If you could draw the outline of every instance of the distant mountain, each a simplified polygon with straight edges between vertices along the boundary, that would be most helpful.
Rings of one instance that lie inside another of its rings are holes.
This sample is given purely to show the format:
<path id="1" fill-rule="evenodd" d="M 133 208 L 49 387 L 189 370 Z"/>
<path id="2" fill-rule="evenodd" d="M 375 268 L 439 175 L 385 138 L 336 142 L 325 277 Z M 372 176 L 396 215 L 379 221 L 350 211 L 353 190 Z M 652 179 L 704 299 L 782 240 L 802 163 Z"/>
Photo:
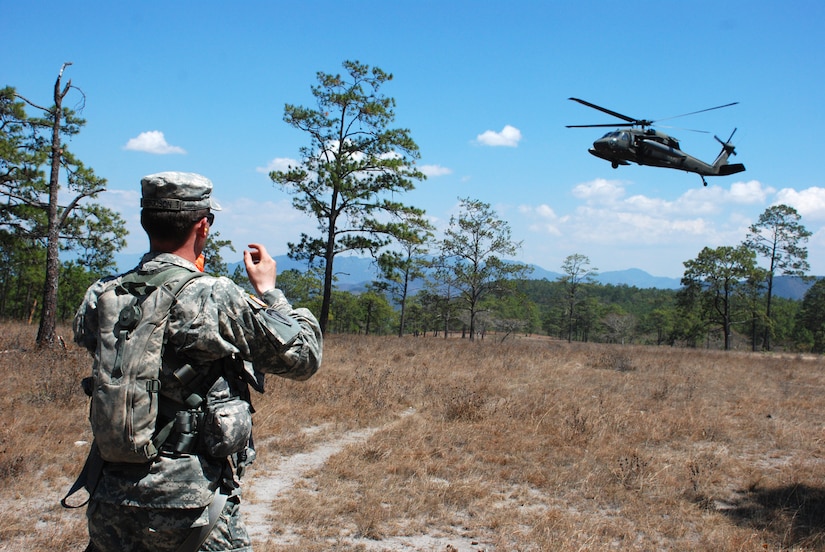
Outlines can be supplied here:
<path id="1" fill-rule="evenodd" d="M 598 282 L 605 285 L 625 285 L 645 289 L 651 288 L 660 289 L 671 289 L 676 290 L 681 288 L 681 278 L 657 277 L 639 269 L 628 269 L 621 271 L 605 272 L 597 277 Z M 773 290 L 773 296 L 796 300 L 801 300 L 809 288 L 813 285 L 814 281 L 807 281 L 797 277 L 783 276 L 774 277 Z"/>
<path id="2" fill-rule="evenodd" d="M 335 260 L 335 272 L 338 279 L 337 284 L 341 289 L 357 289 L 378 278 L 378 271 L 372 259 L 360 257 L 340 257 Z M 606 272 L 598 275 L 596 281 L 602 284 L 634 286 L 640 288 L 679 289 L 681 279 L 653 276 L 640 269 L 627 269 L 629 270 Z M 536 265 L 529 265 L 533 270 L 528 277 L 529 279 L 554 281 L 563 276 L 561 273 L 550 271 Z M 306 267 L 304 262 L 299 263 L 284 256 L 275 257 L 279 270 L 297 269 L 303 271 Z"/>
<path id="3" fill-rule="evenodd" d="M 642 289 L 648 288 L 669 289 L 678 289 L 680 287 L 680 279 L 674 278 L 652 276 L 643 270 L 634 268 L 620 271 L 610 271 L 601 273 L 595 278 L 596 282 L 605 285 L 613 285 L 617 286 L 624 285 L 636 287 Z M 530 265 L 533 271 L 528 277 L 529 279 L 555 281 L 564 275 L 557 272 L 548 271 L 536 265 Z"/>
<path id="4" fill-rule="evenodd" d="M 815 280 L 805 281 L 798 277 L 780 276 L 774 277 L 773 288 L 773 295 L 779 297 L 796 300 L 801 300 L 810 287 L 814 284 Z M 815 277 L 816 280 L 822 277 Z"/>
<path id="5" fill-rule="evenodd" d="M 610 284 L 616 286 L 625 285 L 642 289 L 654 288 L 659 289 L 680 289 L 682 280 L 675 278 L 653 276 L 646 272 L 640 269 L 631 268 L 626 270 L 618 271 L 610 271 L 599 274 L 596 280 L 600 283 L 606 285 Z"/>
<path id="6" fill-rule="evenodd" d="M 356 292 L 365 289 L 366 285 L 378 278 L 378 270 L 372 258 L 348 256 L 338 256 L 335 261 L 336 288 Z M 595 280 L 602 285 L 627 286 L 643 289 L 655 288 L 675 290 L 681 288 L 681 278 L 654 276 L 640 269 L 632 268 L 626 270 L 601 272 Z M 778 276 L 774 279 L 774 296 L 800 301 L 813 282 L 794 277 Z M 306 261 L 294 261 L 284 254 L 275 257 L 279 272 L 292 269 L 303 271 L 307 268 Z M 530 265 L 533 271 L 529 276 L 530 279 L 554 281 L 563 276 L 561 273 L 550 271 L 536 265 Z M 118 268 L 122 271 L 128 270 L 135 266 L 141 258 L 141 254 L 117 255 Z M 229 264 L 230 274 L 241 262 Z"/>
<path id="7" fill-rule="evenodd" d="M 528 274 L 528 279 L 541 280 L 546 279 L 549 281 L 553 281 L 557 279 L 562 276 L 560 273 L 549 271 L 543 268 L 536 265 L 528 265 L 532 269 L 532 273 Z"/>

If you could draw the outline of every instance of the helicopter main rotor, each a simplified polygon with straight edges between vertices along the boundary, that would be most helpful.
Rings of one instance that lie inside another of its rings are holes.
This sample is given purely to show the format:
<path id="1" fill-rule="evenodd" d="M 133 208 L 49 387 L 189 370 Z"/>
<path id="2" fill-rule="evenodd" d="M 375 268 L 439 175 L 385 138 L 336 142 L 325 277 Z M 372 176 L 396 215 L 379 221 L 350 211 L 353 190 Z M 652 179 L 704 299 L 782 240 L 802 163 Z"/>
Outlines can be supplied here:
<path id="1" fill-rule="evenodd" d="M 567 125 L 567 128 L 583 128 L 622 127 L 631 127 L 638 126 L 643 129 L 650 126 L 659 121 L 671 120 L 677 118 L 696 114 L 731 106 L 735 105 L 739 102 L 734 102 L 723 105 L 713 107 L 658 120 L 658 121 L 643 119 L 638 119 L 631 117 L 578 98 L 571 97 L 569 99 L 617 118 L 626 122 L 624 123 L 595 124 L 585 125 Z"/>

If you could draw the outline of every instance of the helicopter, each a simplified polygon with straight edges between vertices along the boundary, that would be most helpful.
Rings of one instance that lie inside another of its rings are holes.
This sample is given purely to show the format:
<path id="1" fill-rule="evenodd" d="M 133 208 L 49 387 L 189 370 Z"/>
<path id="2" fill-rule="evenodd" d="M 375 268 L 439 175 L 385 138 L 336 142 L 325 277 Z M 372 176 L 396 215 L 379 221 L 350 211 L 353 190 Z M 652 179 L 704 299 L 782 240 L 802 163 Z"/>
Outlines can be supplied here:
<path id="1" fill-rule="evenodd" d="M 677 139 L 651 127 L 656 121 L 632 118 L 578 98 L 569 99 L 623 120 L 625 123 L 582 125 L 566 125 L 570 128 L 619 127 L 596 140 L 588 151 L 595 156 L 609 161 L 615 170 L 620 165 L 628 165 L 632 162 L 641 165 L 678 169 L 699 174 L 702 179 L 703 185 L 707 186 L 706 176 L 726 176 L 745 171 L 745 167 L 742 163 L 728 164 L 728 157 L 735 154 L 735 147 L 730 143 L 736 128 L 725 142 L 717 136 L 713 136 L 722 146 L 722 150 L 713 163 L 708 164 L 682 151 Z M 736 105 L 738 101 L 669 118 L 672 119 Z"/>

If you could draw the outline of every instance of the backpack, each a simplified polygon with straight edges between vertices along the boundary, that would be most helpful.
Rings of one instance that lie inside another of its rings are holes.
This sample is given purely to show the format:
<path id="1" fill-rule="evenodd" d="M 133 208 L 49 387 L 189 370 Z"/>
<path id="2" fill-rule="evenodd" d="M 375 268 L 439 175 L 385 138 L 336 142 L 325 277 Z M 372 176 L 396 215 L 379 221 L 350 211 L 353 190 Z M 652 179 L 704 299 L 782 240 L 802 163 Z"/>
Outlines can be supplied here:
<path id="1" fill-rule="evenodd" d="M 170 428 L 156 428 L 159 410 L 160 372 L 165 344 L 165 335 L 170 309 L 180 291 L 188 282 L 202 273 L 174 266 L 151 273 L 135 270 L 112 282 L 98 297 L 97 308 L 99 333 L 93 364 L 91 387 L 91 404 L 89 418 L 96 445 L 103 460 L 111 462 L 144 463 L 154 459 Z"/>

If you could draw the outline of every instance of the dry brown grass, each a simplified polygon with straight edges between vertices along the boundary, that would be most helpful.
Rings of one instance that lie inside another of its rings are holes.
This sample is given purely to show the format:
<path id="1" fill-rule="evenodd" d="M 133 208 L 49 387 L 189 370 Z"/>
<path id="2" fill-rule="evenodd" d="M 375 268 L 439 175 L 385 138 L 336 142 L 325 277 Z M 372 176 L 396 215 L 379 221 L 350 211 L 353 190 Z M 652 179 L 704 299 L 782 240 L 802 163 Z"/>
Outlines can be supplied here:
<path id="1" fill-rule="evenodd" d="M 423 338 L 329 336 L 322 371 L 307 383 L 268 378 L 266 395 L 257 397 L 255 421 L 259 456 L 246 487 L 253 497 L 255 477 L 278 465 L 285 455 L 305 452 L 352 429 L 376 428 L 369 438 L 345 448 L 274 500 L 266 542 L 256 542 L 257 551 L 393 550 L 396 537 L 437 536 L 472 544 L 474 550 L 518 551 L 629 550 L 825 550 L 825 470 L 821 405 L 825 381 L 825 359 L 802 356 L 578 344 L 539 339 L 477 342 Z M 7 519 L 0 527 L 0 550 L 80 550 L 85 534 L 83 513 L 63 511 L 57 503 L 82 463 L 85 449 L 73 443 L 89 438 L 85 400 L 74 385 L 89 365 L 84 354 L 75 350 L 45 354 L 20 349 L 33 341 L 33 331 L 5 325 L 0 331 L 0 369 L 8 390 L 0 399 L 0 474 L 5 482 L 0 497 Z M 419 550 L 437 550 L 423 543 Z"/>

